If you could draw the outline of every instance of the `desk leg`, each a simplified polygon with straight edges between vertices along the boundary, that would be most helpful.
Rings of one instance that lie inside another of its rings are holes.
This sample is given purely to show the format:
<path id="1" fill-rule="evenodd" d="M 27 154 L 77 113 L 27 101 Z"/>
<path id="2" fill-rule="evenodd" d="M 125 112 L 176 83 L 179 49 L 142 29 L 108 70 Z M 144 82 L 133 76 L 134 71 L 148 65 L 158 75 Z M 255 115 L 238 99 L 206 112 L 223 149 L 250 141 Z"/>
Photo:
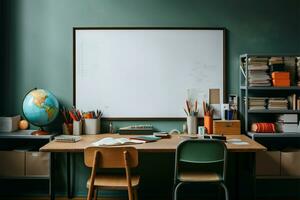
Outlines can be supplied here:
<path id="1" fill-rule="evenodd" d="M 67 187 L 68 199 L 72 199 L 73 197 L 73 156 L 72 154 L 68 152 L 67 155 Z"/>
<path id="2" fill-rule="evenodd" d="M 56 160 L 55 156 L 56 154 L 54 153 L 50 153 L 50 172 L 49 187 L 50 198 L 51 200 L 55 200 L 55 158 Z"/>
<path id="3" fill-rule="evenodd" d="M 256 153 L 250 152 L 252 153 L 240 153 L 238 156 L 238 174 L 237 189 L 236 193 L 237 199 L 250 200 L 255 200 L 256 198 Z"/>

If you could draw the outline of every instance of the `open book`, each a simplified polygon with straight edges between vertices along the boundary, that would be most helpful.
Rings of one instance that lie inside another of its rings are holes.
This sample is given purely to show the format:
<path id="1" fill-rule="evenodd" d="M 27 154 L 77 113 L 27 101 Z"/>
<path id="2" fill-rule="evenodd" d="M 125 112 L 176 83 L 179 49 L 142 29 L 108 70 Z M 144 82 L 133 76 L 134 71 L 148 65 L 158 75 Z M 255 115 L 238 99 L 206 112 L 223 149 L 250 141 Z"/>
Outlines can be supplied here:
<path id="1" fill-rule="evenodd" d="M 117 138 L 108 137 L 104 138 L 93 143 L 91 144 L 94 146 L 113 146 L 118 145 L 135 144 L 141 144 L 146 142 L 144 141 L 139 140 L 124 138 Z"/>

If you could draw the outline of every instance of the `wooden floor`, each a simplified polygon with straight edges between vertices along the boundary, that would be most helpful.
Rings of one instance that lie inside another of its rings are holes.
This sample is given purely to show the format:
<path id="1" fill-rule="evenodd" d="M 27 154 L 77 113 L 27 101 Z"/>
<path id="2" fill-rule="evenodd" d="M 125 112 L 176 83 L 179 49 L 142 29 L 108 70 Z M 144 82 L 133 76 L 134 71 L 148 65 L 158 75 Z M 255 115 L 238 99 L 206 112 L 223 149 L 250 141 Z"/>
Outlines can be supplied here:
<path id="1" fill-rule="evenodd" d="M 45 197 L 25 197 L 19 198 L 21 197 L 15 198 L 8 197 L 10 198 L 8 198 L 0 197 L 0 200 L 49 200 L 49 198 Z M 58 197 L 54 199 L 57 200 L 86 200 L 86 198 L 78 197 L 70 199 L 69 199 L 65 197 Z M 127 198 L 99 198 L 96 200 L 127 200 Z M 296 200 L 298 199 L 275 199 L 273 197 L 272 200 Z M 256 199 L 259 200 L 271 200 L 271 199 Z M 153 199 L 154 200 L 167 200 L 165 199 Z M 187 199 L 190 200 L 195 200 L 193 199 Z M 147 200 L 151 200 L 151 199 L 147 199 Z M 185 200 L 187 200 L 186 198 Z"/>

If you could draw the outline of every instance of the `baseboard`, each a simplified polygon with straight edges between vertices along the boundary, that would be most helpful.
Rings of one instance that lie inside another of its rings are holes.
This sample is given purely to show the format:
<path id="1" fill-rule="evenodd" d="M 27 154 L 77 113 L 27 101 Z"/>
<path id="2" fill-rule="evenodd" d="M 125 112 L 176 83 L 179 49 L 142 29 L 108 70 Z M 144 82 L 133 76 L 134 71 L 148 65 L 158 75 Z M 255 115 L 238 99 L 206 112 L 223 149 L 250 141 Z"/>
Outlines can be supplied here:
<path id="1" fill-rule="evenodd" d="M 47 197 L 0 197 L 0 200 L 48 200 L 51 198 Z M 114 198 L 108 197 L 100 197 L 96 199 L 99 200 L 124 200 L 127 198 L 118 198 L 112 197 Z M 75 197 L 73 198 L 71 199 L 73 200 L 86 200 L 86 197 Z M 70 200 L 66 197 L 56 197 L 55 200 Z"/>

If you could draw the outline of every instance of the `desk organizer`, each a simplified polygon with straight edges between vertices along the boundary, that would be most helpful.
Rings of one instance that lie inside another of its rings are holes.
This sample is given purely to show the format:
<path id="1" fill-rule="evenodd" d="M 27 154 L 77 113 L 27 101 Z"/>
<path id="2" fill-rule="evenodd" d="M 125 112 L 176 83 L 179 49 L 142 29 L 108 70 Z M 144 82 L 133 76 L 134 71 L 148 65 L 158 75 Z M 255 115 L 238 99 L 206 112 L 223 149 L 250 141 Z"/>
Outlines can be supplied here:
<path id="1" fill-rule="evenodd" d="M 84 120 L 83 129 L 83 133 L 89 135 L 97 134 L 100 133 L 100 119 L 86 119 Z"/>

